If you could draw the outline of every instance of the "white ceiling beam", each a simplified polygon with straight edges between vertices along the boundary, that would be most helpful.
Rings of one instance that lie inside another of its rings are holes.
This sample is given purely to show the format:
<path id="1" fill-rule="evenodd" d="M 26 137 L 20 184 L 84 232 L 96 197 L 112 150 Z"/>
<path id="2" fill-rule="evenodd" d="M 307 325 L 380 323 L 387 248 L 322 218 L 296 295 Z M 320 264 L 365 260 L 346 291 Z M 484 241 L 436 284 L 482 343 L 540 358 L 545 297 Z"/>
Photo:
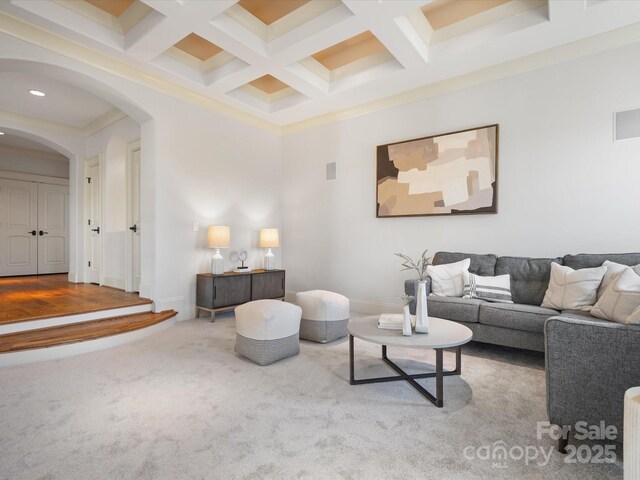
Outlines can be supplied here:
<path id="1" fill-rule="evenodd" d="M 156 58 L 176 43 L 220 14 L 236 2 L 232 0 L 217 0 L 213 2 L 186 2 L 182 4 L 175 1 L 171 2 L 164 0 L 143 0 L 146 4 L 166 17 L 150 27 L 147 32 L 139 32 L 135 42 L 128 41 L 127 53 L 140 61 L 150 61 Z"/>
<path id="2" fill-rule="evenodd" d="M 418 9 L 427 2 L 423 0 L 400 0 L 392 2 L 365 2 L 357 0 L 345 0 L 345 5 L 355 13 L 358 17 L 398 61 L 404 68 L 408 69 L 423 65 L 426 60 L 426 49 L 422 48 L 418 50 L 420 38 L 411 24 L 406 18 L 406 14 Z"/>
<path id="3" fill-rule="evenodd" d="M 586 0 L 580 1 L 554 0 L 548 0 L 549 20 L 556 23 L 568 21 L 584 14 L 586 5 Z"/>

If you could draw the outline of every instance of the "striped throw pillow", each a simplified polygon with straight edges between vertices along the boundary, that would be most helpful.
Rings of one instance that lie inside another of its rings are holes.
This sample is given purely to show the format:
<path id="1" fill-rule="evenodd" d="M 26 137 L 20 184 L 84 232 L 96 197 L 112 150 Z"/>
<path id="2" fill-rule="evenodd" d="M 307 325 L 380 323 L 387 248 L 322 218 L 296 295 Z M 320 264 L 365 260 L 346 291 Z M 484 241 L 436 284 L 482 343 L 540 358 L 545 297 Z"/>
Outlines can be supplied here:
<path id="1" fill-rule="evenodd" d="M 474 273 L 465 272 L 464 277 L 464 287 L 463 298 L 472 298 L 485 300 L 490 302 L 505 303 L 513 303 L 510 288 L 510 275 L 506 274 L 493 277 L 475 275 Z"/>

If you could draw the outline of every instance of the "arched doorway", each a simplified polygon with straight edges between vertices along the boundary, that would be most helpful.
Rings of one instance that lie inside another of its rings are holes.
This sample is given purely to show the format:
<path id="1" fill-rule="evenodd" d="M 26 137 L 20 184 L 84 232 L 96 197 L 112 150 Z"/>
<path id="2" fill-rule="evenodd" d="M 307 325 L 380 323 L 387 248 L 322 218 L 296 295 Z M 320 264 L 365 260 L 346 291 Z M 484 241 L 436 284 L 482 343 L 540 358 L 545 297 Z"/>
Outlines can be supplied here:
<path id="1" fill-rule="evenodd" d="M 117 199 L 119 194 L 127 195 L 130 190 L 129 181 L 122 169 L 128 169 L 130 144 L 138 145 L 137 152 L 142 177 L 145 171 L 145 164 L 151 160 L 145 154 L 145 136 L 153 133 L 153 120 L 146 112 L 114 89 L 92 78 L 58 66 L 35 62 L 5 59 L 0 61 L 0 72 L 21 72 L 42 75 L 87 91 L 107 101 L 122 112 L 138 125 L 138 138 L 123 138 L 116 132 L 109 139 L 104 139 L 105 153 L 103 160 L 107 162 L 106 151 L 110 157 L 117 158 L 117 164 L 102 167 L 102 173 L 111 180 L 121 182 L 118 186 L 111 189 L 111 198 Z M 63 134 L 41 124 L 26 122 L 21 118 L 0 118 L 0 128 L 34 139 L 57 150 L 69 159 L 69 210 L 70 214 L 69 259 L 69 281 L 74 282 L 92 281 L 87 275 L 86 267 L 88 255 L 86 240 L 85 183 L 87 179 L 86 161 L 89 156 L 86 138 L 81 135 Z M 144 278 L 145 290 L 142 294 L 152 298 L 154 268 L 153 249 L 144 247 L 153 244 L 154 230 L 144 228 L 138 220 L 137 231 L 130 234 L 128 207 L 124 207 L 115 222 L 111 221 L 112 230 L 118 229 L 119 238 L 111 240 L 118 243 L 117 248 L 110 248 L 114 259 L 125 255 L 122 268 L 133 270 L 129 257 L 134 255 L 134 243 L 124 235 L 137 235 L 141 245 L 135 252 L 141 261 L 137 276 Z M 115 276 L 101 277 L 100 283 L 125 289 L 138 290 L 136 283 L 126 280 L 134 274 L 127 273 L 119 280 L 109 283 Z M 154 204 L 148 193 L 142 194 L 138 203 L 142 205 L 142 211 L 152 215 L 153 209 L 147 207 Z M 110 213 L 114 211 L 116 202 L 112 202 Z M 150 218 L 147 225 L 152 226 L 154 222 Z M 147 224 L 144 213 L 142 223 Z M 114 147 L 117 143 L 118 147 L 114 155 Z"/>

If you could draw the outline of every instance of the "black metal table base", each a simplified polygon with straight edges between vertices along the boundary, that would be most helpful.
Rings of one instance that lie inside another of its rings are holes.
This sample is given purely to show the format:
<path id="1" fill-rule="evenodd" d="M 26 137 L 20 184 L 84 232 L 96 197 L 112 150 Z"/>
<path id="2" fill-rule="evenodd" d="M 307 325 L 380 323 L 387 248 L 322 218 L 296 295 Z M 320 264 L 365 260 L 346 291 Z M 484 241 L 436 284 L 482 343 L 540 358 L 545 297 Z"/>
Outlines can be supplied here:
<path id="1" fill-rule="evenodd" d="M 461 346 L 455 347 L 456 359 L 456 369 L 449 371 L 443 370 L 443 349 L 435 349 L 436 355 L 436 372 L 417 374 L 408 374 L 387 357 L 387 345 L 382 345 L 382 360 L 400 375 L 395 376 L 361 379 L 355 379 L 354 364 L 354 337 L 349 335 L 350 380 L 350 385 L 356 385 L 387 382 L 404 380 L 413 386 L 419 393 L 436 406 L 440 408 L 443 407 L 443 380 L 444 376 L 461 375 Z M 436 377 L 436 392 L 435 396 L 419 384 L 415 379 L 430 378 Z"/>

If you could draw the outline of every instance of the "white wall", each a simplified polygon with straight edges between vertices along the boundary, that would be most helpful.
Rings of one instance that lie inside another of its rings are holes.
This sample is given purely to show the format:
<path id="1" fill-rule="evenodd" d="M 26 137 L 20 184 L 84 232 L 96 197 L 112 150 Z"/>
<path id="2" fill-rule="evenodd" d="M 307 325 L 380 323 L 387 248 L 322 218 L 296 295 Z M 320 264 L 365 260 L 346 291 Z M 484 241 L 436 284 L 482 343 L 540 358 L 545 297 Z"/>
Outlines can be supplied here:
<path id="1" fill-rule="evenodd" d="M 345 293 L 362 310 L 383 310 L 397 303 L 408 273 L 399 273 L 399 262 L 393 253 L 400 251 L 416 257 L 423 249 L 528 256 L 552 256 L 582 252 L 619 252 L 640 250 L 640 198 L 637 187 L 640 176 L 640 139 L 612 143 L 612 112 L 640 105 L 640 62 L 640 45 L 635 45 L 498 81 L 287 136 L 283 140 L 283 217 L 289 289 L 296 291 L 320 287 Z M 375 215 L 376 145 L 495 123 L 500 125 L 498 197 L 500 213 L 492 215 L 376 219 Z M 325 181 L 325 163 L 337 161 L 338 180 Z"/>
<path id="2" fill-rule="evenodd" d="M 231 229 L 231 247 L 223 252 L 227 270 L 235 266 L 229 259 L 230 254 L 245 249 L 249 255 L 248 266 L 261 269 L 263 252 L 257 248 L 259 228 L 281 225 L 281 141 L 279 137 L 227 119 L 207 110 L 198 109 L 177 100 L 165 98 L 165 106 L 172 115 L 155 118 L 155 186 L 156 190 L 155 213 L 157 224 L 156 278 L 170 280 L 156 282 L 159 286 L 157 293 L 159 298 L 170 299 L 176 294 L 175 284 L 187 289 L 186 296 L 189 308 L 195 307 L 195 273 L 210 271 L 210 259 L 213 253 L 207 246 L 207 226 L 212 225 L 229 225 Z M 192 230 L 194 222 L 199 223 L 199 231 Z"/>
<path id="3" fill-rule="evenodd" d="M 19 149 L 0 149 L 0 170 L 38 175 L 65 178 L 69 178 L 69 162 L 66 158 L 32 150 Z"/>

